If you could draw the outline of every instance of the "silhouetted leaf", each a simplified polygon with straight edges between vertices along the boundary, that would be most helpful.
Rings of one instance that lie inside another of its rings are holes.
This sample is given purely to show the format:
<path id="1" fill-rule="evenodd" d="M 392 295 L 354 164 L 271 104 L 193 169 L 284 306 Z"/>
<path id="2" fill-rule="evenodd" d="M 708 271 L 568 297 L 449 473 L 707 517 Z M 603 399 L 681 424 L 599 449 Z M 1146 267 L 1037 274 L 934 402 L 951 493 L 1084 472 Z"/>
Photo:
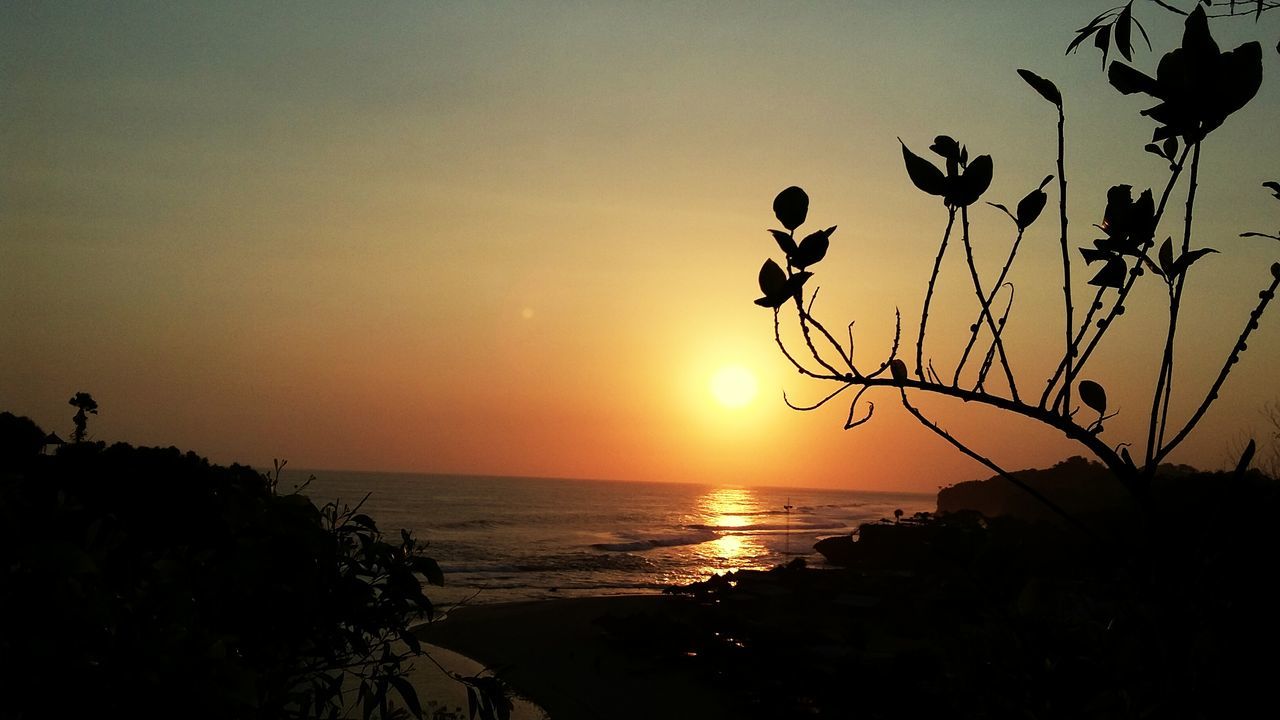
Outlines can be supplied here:
<path id="1" fill-rule="evenodd" d="M 1132 0 L 1122 10 L 1115 24 L 1115 43 L 1118 50 L 1126 60 L 1132 60 L 1132 56 L 1130 40 L 1131 40 L 1132 4 Z"/>
<path id="2" fill-rule="evenodd" d="M 1105 391 L 1101 385 L 1093 381 L 1087 380 L 1079 382 L 1078 389 L 1078 395 L 1083 403 L 1100 414 L 1104 414 L 1107 406 L 1107 400 Z"/>
<path id="3" fill-rule="evenodd" d="M 1272 239 L 1280 239 L 1280 237 L 1273 235 L 1257 232 L 1246 232 L 1241 234 L 1238 236 L 1243 238 L 1248 237 L 1260 237 Z"/>
<path id="4" fill-rule="evenodd" d="M 1160 146 L 1155 143 L 1149 143 L 1144 146 L 1144 151 L 1154 154 L 1163 159 L 1167 159 Z"/>
<path id="5" fill-rule="evenodd" d="M 808 272 L 796 272 L 789 278 L 773 260 L 769 259 L 763 264 L 759 274 L 759 282 L 761 290 L 764 296 L 754 301 L 756 305 L 776 309 L 793 297 L 798 296 L 804 284 L 812 274 Z"/>
<path id="6" fill-rule="evenodd" d="M 992 180 L 993 164 L 990 155 L 983 155 L 975 158 L 970 162 L 961 176 L 951 179 L 952 187 L 946 198 L 951 205 L 965 207 L 977 201 L 988 188 Z"/>
<path id="7" fill-rule="evenodd" d="M 906 169 L 911 180 L 918 189 L 931 195 L 942 196 L 946 191 L 946 178 L 940 169 L 912 152 L 907 147 L 899 138 L 902 149 Z"/>
<path id="8" fill-rule="evenodd" d="M 773 204 L 773 209 L 777 218 L 787 230 L 794 230 L 806 221 L 809 202 L 809 197 L 800 187 L 792 186 L 780 192 L 775 198 Z"/>
<path id="9" fill-rule="evenodd" d="M 393 687 L 398 691 L 405 703 L 409 711 L 417 718 L 423 718 L 422 710 L 416 691 L 410 683 L 403 677 L 393 675 L 388 678 Z"/>
<path id="10" fill-rule="evenodd" d="M 1191 265 L 1198 260 L 1208 254 L 1219 252 L 1211 248 L 1201 248 L 1189 251 L 1182 255 L 1174 262 L 1172 276 L 1179 276 L 1184 274 Z"/>
<path id="11" fill-rule="evenodd" d="M 1277 199 L 1280 199 L 1280 182 L 1272 181 L 1262 183 L 1262 186 L 1272 191 Z M 1278 50 L 1280 50 L 1280 46 L 1278 46 Z"/>
<path id="12" fill-rule="evenodd" d="M 1126 265 L 1122 259 L 1112 256 L 1107 261 L 1106 265 L 1090 280 L 1088 284 L 1101 287 L 1119 288 L 1123 287 L 1126 275 Z"/>
<path id="13" fill-rule="evenodd" d="M 1280 262 L 1272 264 L 1270 269 L 1272 274 L 1275 279 L 1280 279 Z"/>
<path id="14" fill-rule="evenodd" d="M 411 565 L 413 570 L 422 574 L 430 584 L 438 586 L 444 586 L 444 578 L 443 573 L 437 562 L 431 558 L 421 556 L 417 556 L 412 559 Z"/>
<path id="15" fill-rule="evenodd" d="M 1107 260 L 1113 257 L 1113 253 L 1096 248 L 1086 246 L 1078 248 L 1087 264 L 1092 264 L 1097 261 L 1102 260 Z"/>
<path id="16" fill-rule="evenodd" d="M 802 270 L 817 263 L 823 259 L 829 247 L 829 237 L 836 229 L 836 225 L 830 228 L 817 231 L 804 238 L 791 258 L 791 263 L 796 267 Z"/>
<path id="17" fill-rule="evenodd" d="M 792 235 L 785 232 L 771 229 L 770 232 L 778 245 L 785 255 L 790 256 L 796 252 L 797 245 Z"/>
<path id="18" fill-rule="evenodd" d="M 1000 203 L 996 203 L 988 202 L 987 204 L 1002 211 L 1017 225 L 1017 219 L 1011 211 L 1004 205 Z"/>
<path id="19" fill-rule="evenodd" d="M 1156 80 L 1136 69 L 1117 61 L 1111 64 L 1108 73 L 1108 79 L 1111 85 L 1125 95 L 1136 93 L 1154 94 L 1157 86 Z"/>
<path id="20" fill-rule="evenodd" d="M 787 279 L 786 274 L 773 259 L 767 259 L 759 271 L 758 280 L 760 289 L 766 298 L 771 298 L 777 296 L 783 291 Z"/>
<path id="21" fill-rule="evenodd" d="M 961 149 L 958 143 L 951 137 L 944 135 L 935 136 L 935 142 L 930 146 L 930 150 L 934 152 L 949 162 L 959 163 L 961 160 Z"/>
<path id="22" fill-rule="evenodd" d="M 1111 26 L 1104 26 L 1094 35 L 1094 43 L 1095 47 L 1103 52 L 1102 64 L 1105 69 L 1106 66 L 1110 45 Z"/>
<path id="23" fill-rule="evenodd" d="M 1077 31 L 1077 36 L 1068 46 L 1065 54 L 1069 54 L 1075 50 L 1087 39 L 1101 30 L 1103 27 L 1095 24 L 1103 16 L 1099 16 L 1093 23 Z"/>
<path id="24" fill-rule="evenodd" d="M 1174 263 L 1172 241 L 1170 236 L 1162 244 L 1159 250 L 1158 255 L 1159 265 L 1164 276 L 1169 278 L 1173 272 Z"/>
<path id="25" fill-rule="evenodd" d="M 1062 97 L 1060 92 L 1054 83 L 1028 70 L 1018 68 L 1017 72 L 1032 88 L 1044 98 L 1058 107 L 1062 107 Z"/>
<path id="26" fill-rule="evenodd" d="M 1047 202 L 1047 194 L 1038 189 L 1028 193 L 1017 205 L 1017 222 L 1020 229 L 1026 229 L 1038 218 Z"/>
<path id="27" fill-rule="evenodd" d="M 1179 144 L 1176 137 L 1169 137 L 1164 140 L 1162 147 L 1165 157 L 1172 162 L 1177 154 Z"/>

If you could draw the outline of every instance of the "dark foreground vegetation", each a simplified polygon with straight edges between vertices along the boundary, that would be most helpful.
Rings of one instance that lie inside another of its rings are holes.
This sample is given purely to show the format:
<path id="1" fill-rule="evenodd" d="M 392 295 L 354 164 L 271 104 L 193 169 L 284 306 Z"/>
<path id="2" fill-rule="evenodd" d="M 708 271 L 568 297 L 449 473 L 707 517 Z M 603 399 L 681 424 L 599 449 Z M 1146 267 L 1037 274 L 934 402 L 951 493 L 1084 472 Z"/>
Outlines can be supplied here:
<path id="1" fill-rule="evenodd" d="M 303 495 L 278 493 L 279 472 L 266 476 L 244 466 L 219 467 L 188 451 L 83 442 L 64 445 L 45 455 L 46 434 L 28 419 L 0 412 L 0 678 L 7 689 L 0 713 L 3 718 L 106 717 L 260 718 L 333 717 L 346 712 L 381 717 L 418 710 L 418 699 L 404 676 L 418 640 L 407 630 L 411 621 L 432 612 L 419 578 L 442 583 L 440 570 L 407 532 L 388 540 L 369 517 L 337 503 L 318 507 Z"/>
<path id="2" fill-rule="evenodd" d="M 741 699 L 740 717 L 1207 718 L 1250 716 L 1246 710 L 1270 704 L 1280 631 L 1274 564 L 1280 545 L 1275 524 L 1280 495 L 1278 482 L 1255 472 L 1180 475 L 1155 484 L 1152 511 L 1136 516 L 1128 511 L 1088 513 L 1092 538 L 1072 525 L 960 511 L 863 526 L 860 540 L 838 558 L 846 569 L 808 570 L 799 562 L 767 572 L 738 572 L 672 591 L 699 603 L 695 620 L 677 623 L 658 617 L 638 618 L 614 628 L 618 636 L 685 663 Z"/>

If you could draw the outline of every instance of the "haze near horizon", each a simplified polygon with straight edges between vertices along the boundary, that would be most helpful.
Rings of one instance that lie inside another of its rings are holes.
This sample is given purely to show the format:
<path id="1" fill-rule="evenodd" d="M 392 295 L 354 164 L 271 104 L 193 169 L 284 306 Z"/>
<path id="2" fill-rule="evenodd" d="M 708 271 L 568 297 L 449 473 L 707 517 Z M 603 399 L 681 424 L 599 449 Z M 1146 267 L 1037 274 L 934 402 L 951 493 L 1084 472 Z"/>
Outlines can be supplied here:
<path id="1" fill-rule="evenodd" d="M 0 317 L 0 406 L 67 436 L 73 392 L 90 391 L 102 407 L 88 428 L 95 439 L 187 448 L 221 461 L 268 467 L 275 457 L 300 467 L 921 491 L 992 474 L 922 428 L 886 394 L 871 422 L 844 433 L 845 405 L 798 415 L 781 400 L 816 401 L 825 390 L 800 378 L 774 346 L 771 314 L 753 305 L 760 260 L 773 253 L 771 200 L 785 186 L 802 185 L 812 197 L 809 228 L 835 226 L 818 304 L 839 328 L 854 320 L 859 352 L 880 359 L 892 340 L 894 308 L 917 318 L 945 209 L 910 185 L 897 137 L 919 152 L 943 133 L 994 159 L 994 181 L 983 199 L 1012 205 L 1055 167 L 1054 113 L 1014 73 L 1024 67 L 1054 81 L 1065 95 L 1073 247 L 1095 238 L 1110 185 L 1159 186 L 1167 164 L 1141 150 L 1152 132 L 1143 101 L 1110 88 L 1092 46 L 1064 56 L 1073 31 L 1110 4 L 987 1 L 967 3 L 608 5 L 545 3 L 344 5 L 8 3 L 0 11 L 0 298 L 10 310 Z M 1255 301 L 1276 244 L 1236 236 L 1276 227 L 1276 209 L 1259 184 L 1280 178 L 1278 84 L 1264 81 L 1256 99 L 1206 141 L 1196 236 L 1224 251 L 1198 265 L 1181 344 L 1195 352 L 1178 369 L 1179 388 L 1207 388 Z M 1215 469 L 1264 425 L 1257 411 L 1280 395 L 1273 369 L 1280 336 L 1268 316 L 1199 431 L 1169 459 Z M 1107 423 L 1107 439 L 1136 439 L 1144 422 L 1163 332 L 1161 290 L 1140 291 L 1094 364 L 1120 415 Z M 1031 229 L 1014 276 L 1019 303 L 1006 337 L 1014 365 L 1036 381 L 1058 336 L 1057 229 L 1046 220 Z M 1082 451 L 1052 432 L 966 405 L 939 403 L 926 406 L 1009 468 L 1042 467 Z M 978 261 L 991 273 L 1008 248 L 1008 219 L 983 203 L 972 209 Z M 1178 17 L 1144 14 L 1155 50 L 1137 49 L 1133 65 L 1150 72 L 1181 35 Z M 1214 23 L 1222 47 L 1277 35 L 1275 17 Z M 969 305 L 936 308 L 940 326 L 971 323 Z M 1264 75 L 1276 73 L 1278 56 L 1264 41 Z M 1195 409 L 1192 389 L 1173 415 Z"/>

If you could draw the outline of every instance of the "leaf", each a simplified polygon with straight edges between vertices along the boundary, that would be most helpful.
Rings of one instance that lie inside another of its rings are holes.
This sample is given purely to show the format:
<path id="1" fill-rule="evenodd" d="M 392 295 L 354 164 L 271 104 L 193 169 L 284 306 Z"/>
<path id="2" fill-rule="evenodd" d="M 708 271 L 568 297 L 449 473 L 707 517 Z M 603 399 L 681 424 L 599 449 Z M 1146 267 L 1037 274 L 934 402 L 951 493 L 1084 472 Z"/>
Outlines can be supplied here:
<path id="1" fill-rule="evenodd" d="M 1118 61 L 1111 64 L 1108 73 L 1108 80 L 1113 87 L 1123 94 L 1127 95 L 1137 93 L 1152 95 L 1157 91 L 1157 81 L 1144 73 Z"/>
<path id="2" fill-rule="evenodd" d="M 775 215 L 787 230 L 794 230 L 804 223 L 807 216 L 809 197 L 802 189 L 796 186 L 791 186 L 780 192 L 774 199 L 773 208 Z"/>
<path id="3" fill-rule="evenodd" d="M 1168 159 L 1163 152 L 1160 146 L 1155 143 L 1149 143 L 1144 146 L 1144 150 L 1164 159 Z"/>
<path id="4" fill-rule="evenodd" d="M 1132 0 L 1124 8 L 1121 12 L 1115 24 L 1115 43 L 1117 48 L 1123 57 L 1127 60 L 1132 60 L 1131 44 Z"/>
<path id="5" fill-rule="evenodd" d="M 392 675 L 387 678 L 401 696 L 409 710 L 415 718 L 422 718 L 423 714 L 417 693 L 413 687 L 404 677 Z"/>
<path id="6" fill-rule="evenodd" d="M 774 309 L 778 308 L 790 299 L 799 295 L 805 282 L 813 275 L 809 272 L 796 272 L 789 278 L 771 258 L 762 266 L 759 277 L 760 286 L 764 296 L 754 301 L 757 305 Z"/>
<path id="7" fill-rule="evenodd" d="M 1113 257 L 1113 253 L 1093 247 L 1080 247 L 1079 249 L 1086 263 L 1089 264 L 1102 260 L 1107 260 Z"/>
<path id="8" fill-rule="evenodd" d="M 802 270 L 817 263 L 823 259 L 829 247 L 829 237 L 836 229 L 836 225 L 830 228 L 817 231 L 804 238 L 799 245 L 797 250 L 793 255 L 791 259 L 792 264 Z"/>
<path id="9" fill-rule="evenodd" d="M 767 259 L 761 268 L 758 277 L 758 283 L 761 291 L 767 299 L 775 297 L 783 291 L 787 280 L 786 274 L 773 259 Z"/>
<path id="10" fill-rule="evenodd" d="M 944 135 L 935 136 L 935 142 L 930 146 L 930 150 L 951 163 L 957 163 L 961 161 L 961 149 L 958 143 L 951 137 Z"/>
<path id="11" fill-rule="evenodd" d="M 424 575 L 428 582 L 433 585 L 440 586 L 444 586 L 444 579 L 443 572 L 435 559 L 421 556 L 417 556 L 412 559 L 412 569 Z"/>
<path id="12" fill-rule="evenodd" d="M 1275 279 L 1280 280 L 1280 262 L 1272 264 L 1270 268 L 1271 273 Z"/>
<path id="13" fill-rule="evenodd" d="M 1161 246 L 1158 252 L 1158 258 L 1160 267 L 1163 273 L 1166 278 L 1170 277 L 1174 266 L 1172 243 L 1171 237 L 1168 237 Z"/>
<path id="14" fill-rule="evenodd" d="M 906 169 L 913 184 L 922 191 L 930 195 L 943 196 L 946 191 L 946 179 L 941 170 L 927 161 L 911 152 L 899 137 Z"/>
<path id="15" fill-rule="evenodd" d="M 1062 105 L 1062 97 L 1060 92 L 1054 83 L 1028 70 L 1022 69 L 1017 69 L 1018 74 L 1042 97 L 1061 109 Z"/>
<path id="16" fill-rule="evenodd" d="M 992 180 L 993 168 L 992 158 L 988 155 L 982 155 L 973 159 L 967 166 L 963 175 L 953 181 L 953 188 L 946 198 L 949 203 L 955 206 L 966 207 L 977 201 L 988 188 Z"/>
<path id="17" fill-rule="evenodd" d="M 1179 142 L 1176 136 L 1165 139 L 1162 147 L 1165 157 L 1172 162 L 1177 154 Z"/>
<path id="18" fill-rule="evenodd" d="M 1107 261 L 1106 265 L 1090 280 L 1088 284 L 1101 287 L 1123 288 L 1126 274 L 1126 266 L 1123 260 L 1118 257 L 1112 256 Z"/>
<path id="19" fill-rule="evenodd" d="M 1262 186 L 1272 191 L 1277 199 L 1280 199 L 1280 182 L 1272 181 L 1262 183 Z M 1280 45 L 1278 45 L 1277 50 L 1280 51 Z"/>
<path id="20" fill-rule="evenodd" d="M 1024 229 L 1030 226 L 1039 216 L 1047 203 L 1047 194 L 1038 189 L 1028 193 L 1017 205 L 1017 222 L 1020 229 Z"/>
<path id="21" fill-rule="evenodd" d="M 770 232 L 778 245 L 785 255 L 790 256 L 796 252 L 797 245 L 791 234 L 782 231 L 770 229 Z"/>
<path id="22" fill-rule="evenodd" d="M 1103 26 L 1094 37 L 1094 43 L 1095 47 L 1103 52 L 1102 64 L 1105 69 L 1110 45 L 1111 26 Z"/>
<path id="23" fill-rule="evenodd" d="M 1017 219 L 1011 211 L 1004 205 L 1000 203 L 996 203 L 988 202 L 987 204 L 1002 211 L 1012 220 L 1017 224 Z"/>
<path id="24" fill-rule="evenodd" d="M 1107 406 L 1107 400 L 1105 391 L 1101 385 L 1093 381 L 1087 380 L 1079 382 L 1078 389 L 1078 395 L 1083 403 L 1100 414 L 1104 414 Z"/>
<path id="25" fill-rule="evenodd" d="M 1179 276 L 1185 273 L 1193 263 L 1208 254 L 1219 252 L 1211 248 L 1200 248 L 1183 254 L 1176 260 L 1173 266 L 1173 276 Z"/>
<path id="26" fill-rule="evenodd" d="M 1077 31 L 1077 36 L 1068 46 L 1064 54 L 1069 54 L 1077 49 L 1079 45 L 1088 38 L 1101 30 L 1101 26 L 1092 24 Z"/>

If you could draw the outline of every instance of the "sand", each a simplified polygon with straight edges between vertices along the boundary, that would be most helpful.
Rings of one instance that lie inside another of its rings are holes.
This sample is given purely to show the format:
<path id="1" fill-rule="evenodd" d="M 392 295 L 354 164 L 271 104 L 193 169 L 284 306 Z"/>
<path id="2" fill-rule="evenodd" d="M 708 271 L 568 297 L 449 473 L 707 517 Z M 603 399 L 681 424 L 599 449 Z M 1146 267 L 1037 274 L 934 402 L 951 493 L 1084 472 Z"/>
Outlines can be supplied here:
<path id="1" fill-rule="evenodd" d="M 691 668 L 617 637 L 608 630 L 608 618 L 622 618 L 647 614 L 687 618 L 691 608 L 686 598 L 649 595 L 568 599 L 475 606 L 455 610 L 447 619 L 422 626 L 417 633 L 425 642 L 458 652 L 491 668 L 517 692 L 543 707 L 553 720 L 695 717 L 710 720 L 729 717 L 726 697 Z"/>

